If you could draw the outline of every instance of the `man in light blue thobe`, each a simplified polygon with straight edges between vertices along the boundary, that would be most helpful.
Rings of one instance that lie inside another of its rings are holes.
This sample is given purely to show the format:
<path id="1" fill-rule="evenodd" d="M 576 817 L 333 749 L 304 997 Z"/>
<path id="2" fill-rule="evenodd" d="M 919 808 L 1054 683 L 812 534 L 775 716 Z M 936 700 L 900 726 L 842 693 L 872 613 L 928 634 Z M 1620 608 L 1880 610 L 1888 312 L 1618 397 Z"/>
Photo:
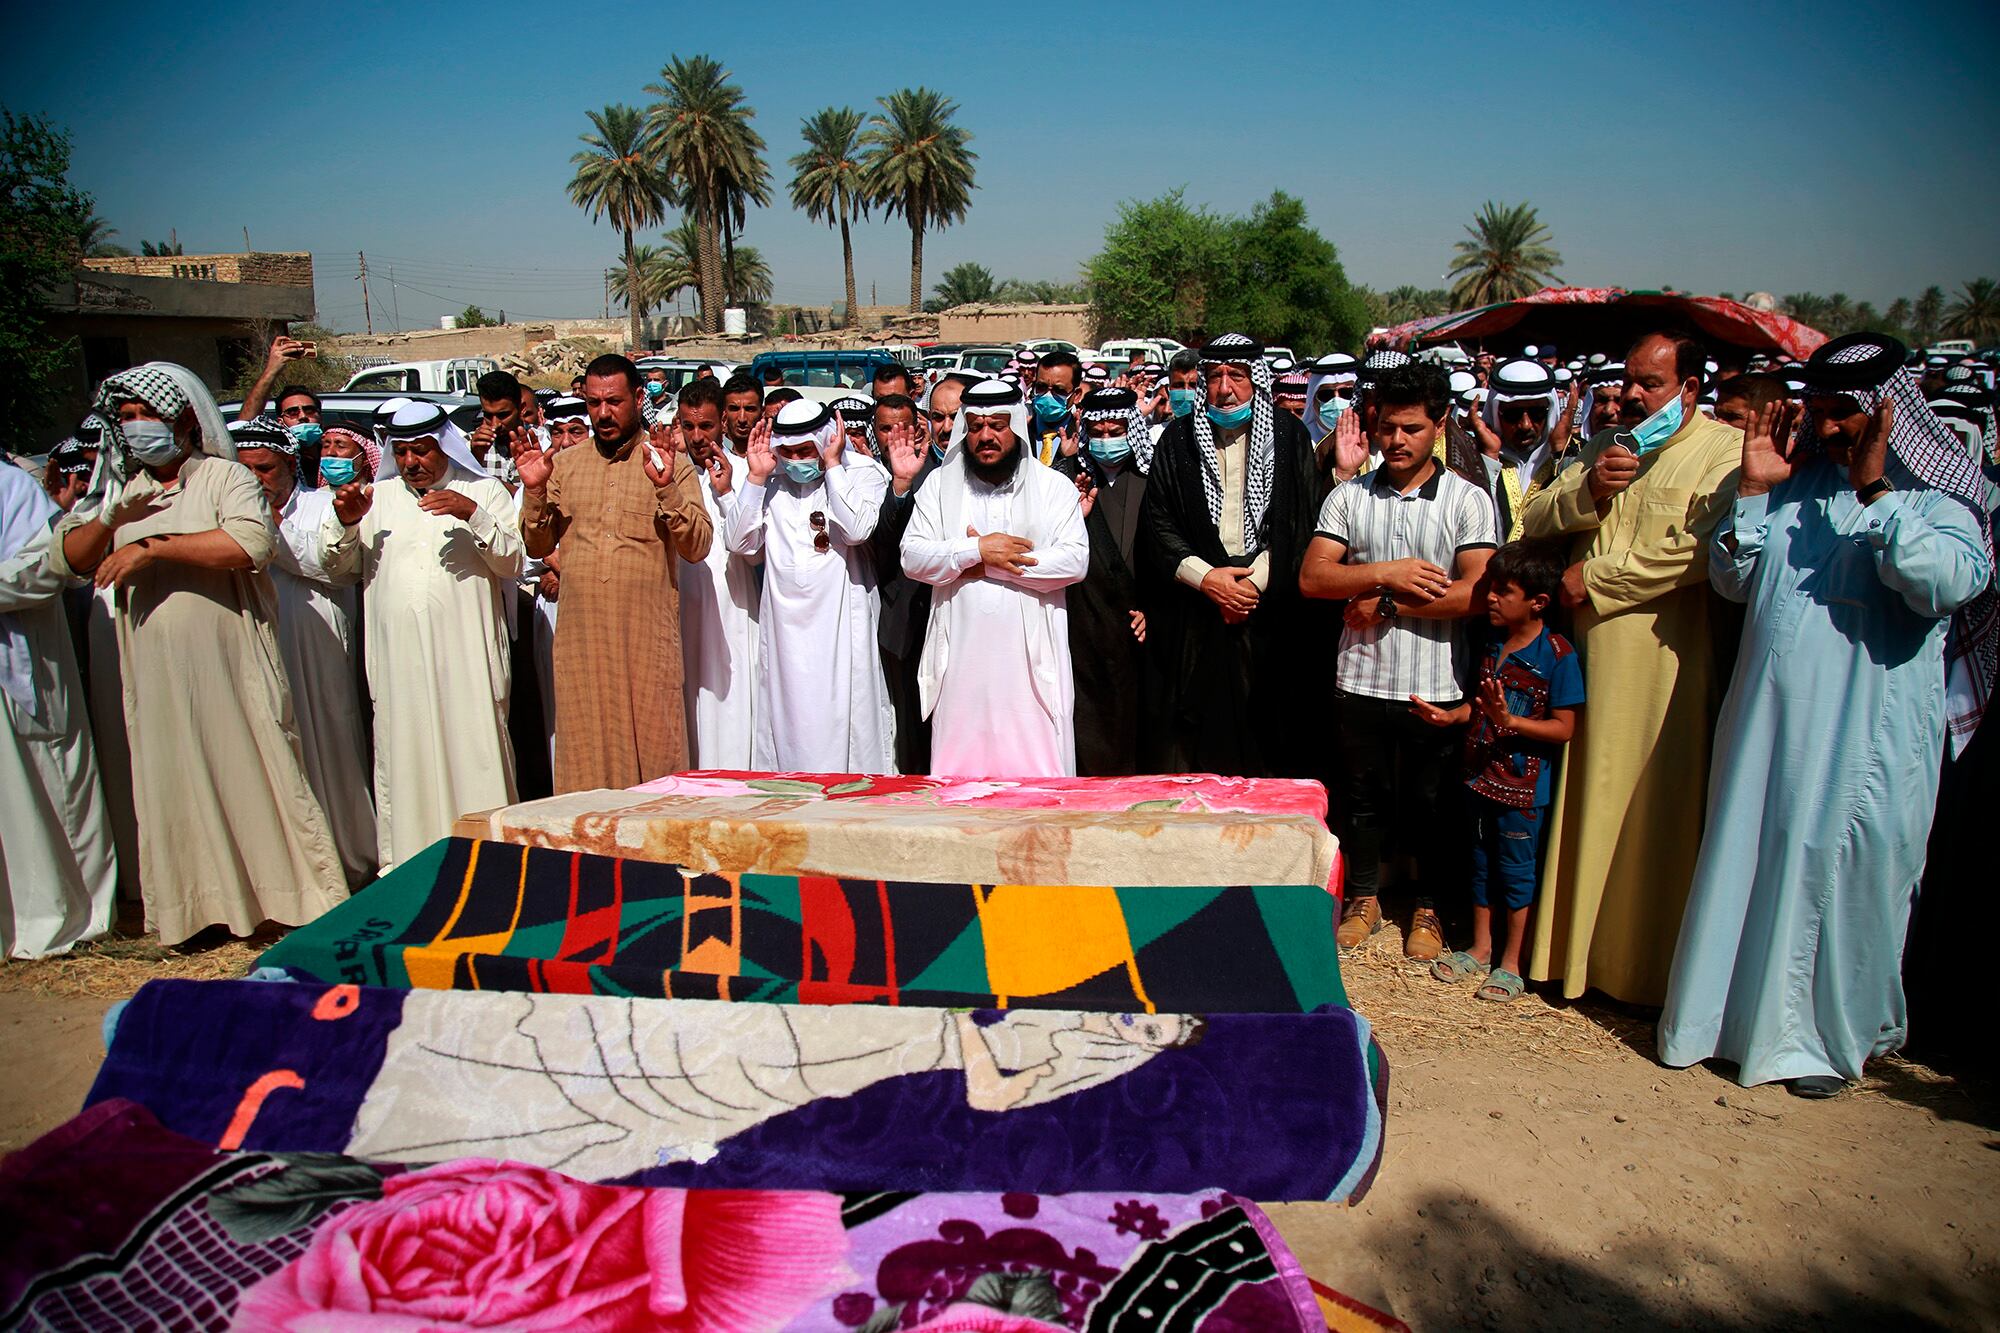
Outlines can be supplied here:
<path id="1" fill-rule="evenodd" d="M 1661 1060 L 1678 1067 L 1714 1057 L 1734 1062 L 1744 1086 L 1785 1079 L 1802 1096 L 1828 1096 L 1860 1078 L 1865 1060 L 1903 1045 L 1906 1013 L 1899 966 L 1933 813 L 1949 712 L 1959 722 L 1958 689 L 1947 707 L 1947 622 L 1988 592 L 1993 570 L 1985 483 L 1948 432 L 1930 415 L 1894 341 L 1868 333 L 1826 344 L 1807 367 L 1809 401 L 1797 439 L 1787 447 L 1795 410 L 1772 403 L 1746 428 L 1739 498 L 1711 541 L 1710 580 L 1720 594 L 1750 606 L 1738 663 L 1719 722 L 1704 837 L 1657 1035 Z M 1992 684 L 1975 617 L 1960 616 L 1951 657 L 1984 673 L 1979 701 Z"/>

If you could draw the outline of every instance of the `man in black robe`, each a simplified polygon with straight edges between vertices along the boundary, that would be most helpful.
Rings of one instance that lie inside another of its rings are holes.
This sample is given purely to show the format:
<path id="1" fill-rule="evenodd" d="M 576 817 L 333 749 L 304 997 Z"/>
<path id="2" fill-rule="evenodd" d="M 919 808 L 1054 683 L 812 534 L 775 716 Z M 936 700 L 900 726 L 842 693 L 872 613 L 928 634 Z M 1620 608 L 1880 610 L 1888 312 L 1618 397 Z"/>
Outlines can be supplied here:
<path id="1" fill-rule="evenodd" d="M 1148 643 L 1158 683 L 1142 727 L 1145 767 L 1156 772 L 1212 772 L 1226 775 L 1317 777 L 1313 699 L 1323 690 L 1330 698 L 1331 664 L 1309 660 L 1310 624 L 1321 608 L 1306 606 L 1298 591 L 1298 571 L 1313 533 L 1318 490 L 1312 447 L 1303 424 L 1273 407 L 1271 374 L 1258 343 L 1237 333 L 1209 341 L 1200 354 L 1202 401 L 1163 432 L 1154 453 L 1141 519 Z"/>
<path id="2" fill-rule="evenodd" d="M 1150 430 L 1138 410 L 1137 395 L 1128 388 L 1104 388 L 1085 395 L 1080 410 L 1084 446 L 1074 455 L 1059 456 L 1053 466 L 1076 480 L 1083 500 L 1090 547 L 1090 566 L 1084 581 L 1067 589 L 1067 617 L 1075 691 L 1074 729 L 1079 776 L 1123 776 L 1140 772 L 1140 713 L 1146 658 L 1147 625 L 1139 589 L 1141 517 L 1152 450 Z"/>

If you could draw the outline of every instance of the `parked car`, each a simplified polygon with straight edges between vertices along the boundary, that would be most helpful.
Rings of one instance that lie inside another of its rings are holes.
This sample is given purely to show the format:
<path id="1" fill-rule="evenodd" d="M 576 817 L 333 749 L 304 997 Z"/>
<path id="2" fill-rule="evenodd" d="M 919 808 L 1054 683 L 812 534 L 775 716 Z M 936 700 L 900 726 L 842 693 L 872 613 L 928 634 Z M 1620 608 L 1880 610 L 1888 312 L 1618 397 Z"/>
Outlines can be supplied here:
<path id="1" fill-rule="evenodd" d="M 475 395 L 420 392 L 408 393 L 398 390 L 386 392 L 341 390 L 320 394 L 322 425 L 343 427 L 367 435 L 371 430 L 376 409 L 391 398 L 404 397 L 419 401 L 437 402 L 445 407 L 450 418 L 459 428 L 469 434 L 480 425 L 481 415 L 480 401 Z M 235 420 L 242 401 L 235 400 L 219 404 L 224 420 Z M 267 399 L 264 411 L 273 416 L 276 412 L 276 402 Z"/>
<path id="2" fill-rule="evenodd" d="M 388 396 L 421 394 L 445 394 L 470 395 L 476 392 L 476 382 L 480 376 L 498 369 L 498 362 L 491 358 L 479 357 L 414 361 L 370 367 L 357 373 L 342 387 L 344 391 L 376 393 Z"/>
<path id="3" fill-rule="evenodd" d="M 877 349 L 848 349 L 844 350 L 778 351 L 761 353 L 750 362 L 749 373 L 761 379 L 767 367 L 775 366 L 781 371 L 784 385 L 802 389 L 867 389 L 871 384 L 877 367 L 886 364 L 903 365 L 902 361 L 891 353 Z"/>
<path id="4" fill-rule="evenodd" d="M 1183 345 L 1171 339 L 1153 338 L 1112 340 L 1103 343 L 1096 350 L 1097 356 L 1108 361 L 1117 360 L 1129 363 L 1133 352 L 1139 352 L 1145 360 L 1167 363 L 1174 354 L 1185 349 Z"/>
<path id="5" fill-rule="evenodd" d="M 980 346 L 975 345 L 945 356 L 930 356 L 925 358 L 923 368 L 928 373 L 934 374 L 958 371 L 982 375 L 996 375 L 1013 363 L 1015 352 L 1011 347 L 994 345 Z"/>
<path id="6" fill-rule="evenodd" d="M 895 343 L 879 345 L 868 350 L 887 352 L 912 370 L 919 368 L 924 356 L 924 350 L 911 343 Z"/>
<path id="7" fill-rule="evenodd" d="M 1057 350 L 1078 354 L 1085 350 L 1075 343 L 1067 340 L 1055 338 L 1038 338 L 1024 340 L 1015 345 L 1022 350 L 1030 350 L 1042 354 Z"/>
<path id="8" fill-rule="evenodd" d="M 707 361 L 656 356 L 642 356 L 634 362 L 642 374 L 655 370 L 665 370 L 668 394 L 677 394 L 679 390 L 698 376 L 702 368 L 722 364 Z M 716 370 L 717 378 L 726 379 L 727 375 L 722 370 Z"/>

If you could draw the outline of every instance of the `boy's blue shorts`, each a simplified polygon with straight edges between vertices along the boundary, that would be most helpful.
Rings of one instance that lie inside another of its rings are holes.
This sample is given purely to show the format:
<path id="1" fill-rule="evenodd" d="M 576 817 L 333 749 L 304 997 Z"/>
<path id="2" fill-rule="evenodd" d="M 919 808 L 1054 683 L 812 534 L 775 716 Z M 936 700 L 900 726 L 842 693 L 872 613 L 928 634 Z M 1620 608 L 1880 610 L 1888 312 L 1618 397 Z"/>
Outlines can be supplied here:
<path id="1" fill-rule="evenodd" d="M 1474 905 L 1490 907 L 1489 895 L 1509 910 L 1529 907 L 1534 900 L 1538 877 L 1538 854 L 1548 820 L 1546 807 L 1515 808 L 1472 793 L 1468 798 L 1475 816 L 1475 828 L 1471 888 Z"/>

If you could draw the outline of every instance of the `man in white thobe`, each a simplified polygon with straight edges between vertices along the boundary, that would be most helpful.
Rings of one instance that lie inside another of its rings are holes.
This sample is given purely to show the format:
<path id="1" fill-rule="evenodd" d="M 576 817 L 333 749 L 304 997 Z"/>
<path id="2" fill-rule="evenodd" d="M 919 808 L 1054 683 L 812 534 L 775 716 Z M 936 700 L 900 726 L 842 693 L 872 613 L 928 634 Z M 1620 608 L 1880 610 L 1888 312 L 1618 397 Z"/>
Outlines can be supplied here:
<path id="1" fill-rule="evenodd" d="M 869 542 L 889 479 L 880 465 L 849 447 L 841 418 L 824 404 L 803 399 L 785 404 L 773 420 L 754 429 L 745 458 L 746 478 L 727 515 L 726 544 L 736 555 L 764 554 L 764 580 L 759 614 L 758 673 L 753 767 L 760 770 L 825 773 L 894 774 L 894 717 L 875 644 L 879 604 Z"/>
<path id="2" fill-rule="evenodd" d="M 699 768 L 745 770 L 754 766 L 760 555 L 733 553 L 725 540 L 715 540 L 701 562 L 681 562 L 680 611 L 684 666 L 683 682 L 692 765 Z M 679 395 L 677 419 L 688 455 L 702 474 L 697 487 L 716 533 L 725 535 L 730 511 L 746 480 L 748 436 L 761 416 L 762 390 L 754 378 L 739 374 L 725 384 L 708 377 L 690 382 Z"/>
<path id="3" fill-rule="evenodd" d="M 334 576 L 359 570 L 364 591 L 366 667 L 375 713 L 375 787 L 380 865 L 384 873 L 448 834 L 458 816 L 514 802 L 516 793 L 507 723 L 511 668 L 505 606 L 523 566 L 523 542 L 506 487 L 485 474 L 440 406 L 417 401 L 393 414 L 376 484 L 351 483 L 338 489 L 320 531 L 321 565 Z"/>
<path id="4" fill-rule="evenodd" d="M 117 888 L 117 863 L 95 760 L 83 688 L 75 665 L 61 597 L 65 584 L 46 560 L 51 521 L 61 512 L 25 470 L 0 466 L 0 710 L 7 724 L 0 742 L 0 956 L 30 959 L 67 951 L 75 942 L 105 933 L 112 924 Z"/>
<path id="5" fill-rule="evenodd" d="M 902 544 L 904 573 L 935 588 L 919 672 L 922 712 L 931 720 L 933 774 L 972 777 L 1074 776 L 1073 685 L 1064 590 L 1085 577 L 1089 562 L 1088 536 L 1075 485 L 1033 457 L 1026 447 L 1026 413 L 1019 388 L 994 381 L 966 389 L 949 455 L 920 487 Z"/>
<path id="6" fill-rule="evenodd" d="M 354 667 L 355 573 L 333 576 L 320 563 L 319 532 L 333 501 L 330 489 L 303 490 L 297 485 L 298 443 L 284 424 L 270 417 L 230 423 L 239 458 L 257 477 L 278 527 L 279 541 L 268 569 L 277 593 L 279 648 L 290 688 L 307 780 L 326 817 L 350 888 L 358 888 L 372 879 L 377 862 L 377 831 L 366 771 L 366 740 Z"/>

